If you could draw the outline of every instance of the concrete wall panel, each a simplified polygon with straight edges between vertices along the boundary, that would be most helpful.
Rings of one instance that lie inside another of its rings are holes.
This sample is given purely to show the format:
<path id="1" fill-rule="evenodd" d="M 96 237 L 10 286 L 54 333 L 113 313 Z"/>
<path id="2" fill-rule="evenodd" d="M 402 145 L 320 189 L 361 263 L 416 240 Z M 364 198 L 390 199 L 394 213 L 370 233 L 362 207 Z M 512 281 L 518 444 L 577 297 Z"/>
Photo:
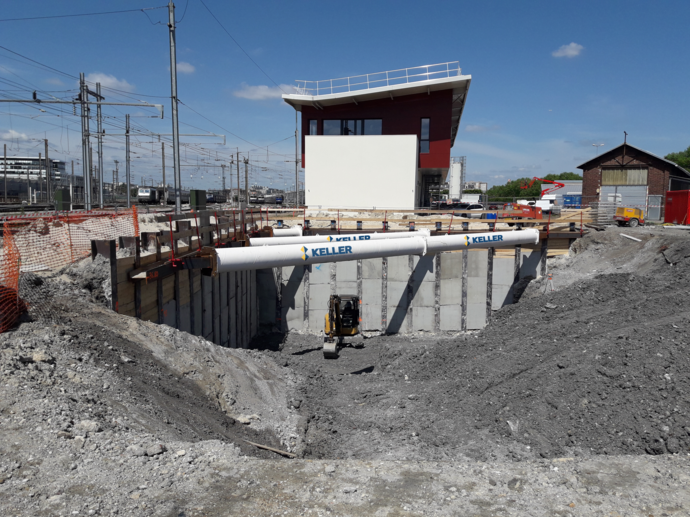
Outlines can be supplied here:
<path id="1" fill-rule="evenodd" d="M 362 279 L 373 279 L 381 281 L 382 271 L 382 259 L 364 259 L 362 262 Z"/>
<path id="2" fill-rule="evenodd" d="M 407 282 L 410 276 L 409 261 L 409 256 L 400 256 L 396 257 L 388 257 L 388 282 Z"/>
<path id="3" fill-rule="evenodd" d="M 462 277 L 462 253 L 441 253 L 441 280 L 457 279 Z"/>
<path id="4" fill-rule="evenodd" d="M 314 331 L 323 331 L 325 324 L 325 317 L 327 313 L 327 309 L 319 309 L 311 310 L 310 308 L 309 315 L 309 328 Z"/>
<path id="5" fill-rule="evenodd" d="M 539 265 L 541 256 L 541 252 L 537 251 L 523 251 L 522 256 L 522 262 L 520 272 L 520 279 L 524 278 L 527 276 L 531 276 L 535 278 L 539 277 Z"/>
<path id="6" fill-rule="evenodd" d="M 346 262 L 341 262 L 336 264 L 336 280 L 339 284 L 342 282 L 357 282 L 357 261 L 348 261 Z"/>
<path id="7" fill-rule="evenodd" d="M 429 307 L 433 308 L 435 305 L 435 283 L 424 282 L 416 286 L 413 287 L 412 307 Z"/>
<path id="8" fill-rule="evenodd" d="M 312 285 L 310 282 L 309 297 L 309 310 L 325 310 L 327 309 L 331 291 L 329 284 L 320 284 Z"/>
<path id="9" fill-rule="evenodd" d="M 412 279 L 413 283 L 430 282 L 435 282 L 435 275 L 434 266 L 435 254 L 428 254 L 422 257 L 413 256 L 413 266 Z"/>
<path id="10" fill-rule="evenodd" d="M 460 306 L 462 302 L 462 278 L 454 278 L 450 279 L 442 280 L 440 284 L 440 306 L 449 305 L 456 305 Z"/>
<path id="11" fill-rule="evenodd" d="M 492 290 L 492 309 L 497 310 L 506 305 L 512 304 L 513 294 L 513 290 L 511 286 L 499 285 L 494 284 Z"/>
<path id="12" fill-rule="evenodd" d="M 387 303 L 388 307 L 407 306 L 407 282 L 393 281 L 388 280 L 387 289 Z"/>
<path id="13" fill-rule="evenodd" d="M 488 254 L 488 250 L 474 250 L 469 252 L 468 257 L 468 277 L 481 277 L 486 278 L 487 272 Z"/>
<path id="14" fill-rule="evenodd" d="M 449 305 L 441 306 L 440 311 L 440 327 L 442 331 L 457 331 L 461 330 L 461 306 L 459 305 Z"/>
<path id="15" fill-rule="evenodd" d="M 467 330 L 477 330 L 481 329 L 485 326 L 486 322 L 486 303 L 479 304 L 475 303 L 468 303 L 467 314 Z"/>
<path id="16" fill-rule="evenodd" d="M 374 280 L 364 279 L 362 282 L 362 305 L 376 305 L 380 306 L 382 302 L 382 294 L 381 290 L 382 286 L 382 282 L 380 278 Z"/>
<path id="17" fill-rule="evenodd" d="M 412 311 L 413 319 L 413 330 L 418 331 L 435 331 L 435 309 L 432 307 L 413 307 Z"/>
<path id="18" fill-rule="evenodd" d="M 320 264 L 312 265 L 312 269 L 310 275 L 310 284 L 330 284 L 330 264 L 326 263 L 324 264 Z"/>
<path id="19" fill-rule="evenodd" d="M 348 294 L 357 295 L 357 282 L 355 281 L 350 282 L 338 281 L 336 289 L 336 294 Z"/>
<path id="20" fill-rule="evenodd" d="M 381 305 L 368 304 L 363 306 L 362 315 L 362 329 L 368 331 L 376 331 L 381 330 Z"/>
<path id="21" fill-rule="evenodd" d="M 493 266 L 493 284 L 512 286 L 514 279 L 514 265 L 515 263 L 514 258 L 504 258 L 494 257 Z"/>

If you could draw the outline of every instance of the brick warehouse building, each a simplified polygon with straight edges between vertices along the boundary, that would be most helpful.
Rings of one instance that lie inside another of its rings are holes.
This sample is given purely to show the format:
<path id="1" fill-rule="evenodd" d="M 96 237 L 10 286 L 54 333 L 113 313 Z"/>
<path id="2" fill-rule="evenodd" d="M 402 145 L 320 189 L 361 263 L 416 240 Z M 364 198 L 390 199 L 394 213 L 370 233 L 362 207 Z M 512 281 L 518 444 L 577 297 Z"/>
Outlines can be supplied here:
<path id="1" fill-rule="evenodd" d="M 663 220 L 663 201 L 668 190 L 690 190 L 690 172 L 670 161 L 626 143 L 616 147 L 576 167 L 583 170 L 582 203 L 586 206 L 594 202 L 616 201 L 621 205 L 643 209 L 648 220 Z"/>

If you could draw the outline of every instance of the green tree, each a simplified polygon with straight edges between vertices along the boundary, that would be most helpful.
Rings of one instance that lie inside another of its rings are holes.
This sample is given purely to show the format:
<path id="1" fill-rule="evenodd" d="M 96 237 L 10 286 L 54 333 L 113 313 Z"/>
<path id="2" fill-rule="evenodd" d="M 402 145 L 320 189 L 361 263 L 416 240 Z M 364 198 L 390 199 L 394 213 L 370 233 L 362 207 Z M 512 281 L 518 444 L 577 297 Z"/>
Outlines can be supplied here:
<path id="1" fill-rule="evenodd" d="M 484 192 L 482 190 L 478 189 L 468 189 L 463 191 L 463 194 L 483 194 Z"/>
<path id="2" fill-rule="evenodd" d="M 535 180 L 531 187 L 527 188 L 521 188 L 528 186 L 533 179 L 526 177 L 524 178 L 519 178 L 503 185 L 497 185 L 486 191 L 490 200 L 497 200 L 512 201 L 513 198 L 539 198 L 541 195 L 541 187 L 542 181 Z M 543 179 L 554 181 L 565 180 L 582 180 L 582 176 L 572 172 L 565 172 L 558 174 L 547 174 Z"/>
<path id="3" fill-rule="evenodd" d="M 675 153 L 671 153 L 665 156 L 665 160 L 666 159 L 675 163 L 686 170 L 690 171 L 690 146 L 684 151 Z"/>

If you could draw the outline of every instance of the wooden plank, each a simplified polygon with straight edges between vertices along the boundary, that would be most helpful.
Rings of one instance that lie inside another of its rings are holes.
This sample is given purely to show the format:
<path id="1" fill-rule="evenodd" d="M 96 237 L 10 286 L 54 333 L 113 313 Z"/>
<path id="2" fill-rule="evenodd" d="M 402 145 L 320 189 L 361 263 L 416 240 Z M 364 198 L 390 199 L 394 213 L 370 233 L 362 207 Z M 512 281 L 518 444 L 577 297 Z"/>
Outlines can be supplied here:
<path id="1" fill-rule="evenodd" d="M 141 318 L 142 314 L 141 309 L 141 283 L 135 283 L 135 314 L 137 318 Z M 135 267 L 139 267 L 141 263 L 141 254 L 140 237 L 136 237 L 135 242 Z"/>

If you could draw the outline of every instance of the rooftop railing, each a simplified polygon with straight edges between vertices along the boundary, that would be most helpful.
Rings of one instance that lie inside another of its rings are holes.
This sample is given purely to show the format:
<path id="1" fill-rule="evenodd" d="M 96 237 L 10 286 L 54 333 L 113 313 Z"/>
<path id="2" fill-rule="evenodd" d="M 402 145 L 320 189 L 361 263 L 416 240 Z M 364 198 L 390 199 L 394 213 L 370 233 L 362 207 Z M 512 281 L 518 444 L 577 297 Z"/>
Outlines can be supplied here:
<path id="1" fill-rule="evenodd" d="M 458 61 L 436 64 L 349 77 L 317 81 L 311 81 L 297 80 L 296 94 L 314 96 L 360 91 L 389 86 L 460 76 L 461 72 Z"/>

